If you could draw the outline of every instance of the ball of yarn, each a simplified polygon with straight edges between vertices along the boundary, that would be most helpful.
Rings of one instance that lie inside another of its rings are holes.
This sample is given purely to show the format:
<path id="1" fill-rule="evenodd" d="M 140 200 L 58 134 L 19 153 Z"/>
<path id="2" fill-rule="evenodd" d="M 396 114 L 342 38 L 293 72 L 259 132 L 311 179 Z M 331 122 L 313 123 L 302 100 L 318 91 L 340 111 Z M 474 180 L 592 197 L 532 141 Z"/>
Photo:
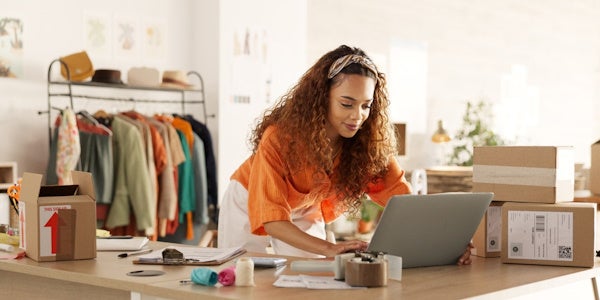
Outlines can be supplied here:
<path id="1" fill-rule="evenodd" d="M 212 269 L 204 268 L 197 268 L 192 270 L 191 277 L 192 282 L 196 284 L 207 286 L 213 286 L 217 283 L 218 279 L 218 274 L 214 271 Z"/>
<path id="2" fill-rule="evenodd" d="M 218 282 L 220 283 L 224 286 L 229 286 L 234 284 L 236 280 L 235 267 L 236 266 L 233 266 L 228 268 L 224 269 L 218 273 Z"/>
<path id="3" fill-rule="evenodd" d="M 251 258 L 243 257 L 237 260 L 236 265 L 236 280 L 235 282 L 236 286 L 255 286 L 254 279 L 254 263 Z"/>

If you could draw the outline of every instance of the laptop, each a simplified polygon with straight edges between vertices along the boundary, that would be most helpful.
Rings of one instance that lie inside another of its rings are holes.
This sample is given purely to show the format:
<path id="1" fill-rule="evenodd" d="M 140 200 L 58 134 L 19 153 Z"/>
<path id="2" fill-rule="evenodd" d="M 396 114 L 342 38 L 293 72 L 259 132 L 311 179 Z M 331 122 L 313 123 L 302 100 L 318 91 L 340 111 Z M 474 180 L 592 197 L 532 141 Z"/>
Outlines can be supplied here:
<path id="1" fill-rule="evenodd" d="M 420 195 L 396 195 L 391 198 L 385 208 L 368 247 L 368 251 L 376 251 L 402 257 L 402 267 L 407 268 L 454 264 L 456 264 L 460 256 L 464 253 L 493 197 L 493 193 L 469 193 L 453 192 L 447 193 Z"/>

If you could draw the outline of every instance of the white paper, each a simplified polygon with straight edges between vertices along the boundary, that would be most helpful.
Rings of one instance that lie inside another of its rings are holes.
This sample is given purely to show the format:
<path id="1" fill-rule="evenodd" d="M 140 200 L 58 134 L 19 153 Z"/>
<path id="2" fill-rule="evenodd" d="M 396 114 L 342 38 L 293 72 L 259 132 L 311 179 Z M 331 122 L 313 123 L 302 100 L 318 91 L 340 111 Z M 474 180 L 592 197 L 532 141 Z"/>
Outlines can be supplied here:
<path id="1" fill-rule="evenodd" d="M 573 212 L 524 211 L 509 211 L 507 228 L 508 230 L 508 257 L 512 259 L 535 259 L 546 260 L 573 261 Z"/>
<path id="2" fill-rule="evenodd" d="M 130 239 L 121 239 L 99 238 L 96 239 L 96 245 L 97 251 L 133 251 L 140 250 L 149 243 L 149 239 L 145 237 L 134 237 Z"/>
<path id="3" fill-rule="evenodd" d="M 501 206 L 489 206 L 486 212 L 487 214 L 487 231 L 486 252 L 501 252 L 501 239 L 502 229 L 501 222 L 502 218 L 501 211 L 502 213 Z"/>
<path id="4" fill-rule="evenodd" d="M 225 260 L 233 256 L 243 249 L 241 247 L 223 248 L 197 247 L 168 247 L 171 249 L 175 249 L 183 254 L 184 259 L 188 260 L 192 260 L 198 262 L 204 262 Z M 146 260 L 150 261 L 162 259 L 162 252 L 168 248 L 164 248 L 159 250 L 155 250 L 151 253 L 139 256 L 140 261 Z"/>
<path id="5" fill-rule="evenodd" d="M 297 288 L 320 289 L 363 289 L 367 287 L 353 287 L 347 284 L 343 281 L 335 280 L 333 277 L 325 276 L 293 275 L 280 275 L 273 285 L 277 287 Z"/>
<path id="6" fill-rule="evenodd" d="M 8 195 L 3 193 L 0 193 L 0 224 L 10 224 L 10 209 L 12 209 Z"/>

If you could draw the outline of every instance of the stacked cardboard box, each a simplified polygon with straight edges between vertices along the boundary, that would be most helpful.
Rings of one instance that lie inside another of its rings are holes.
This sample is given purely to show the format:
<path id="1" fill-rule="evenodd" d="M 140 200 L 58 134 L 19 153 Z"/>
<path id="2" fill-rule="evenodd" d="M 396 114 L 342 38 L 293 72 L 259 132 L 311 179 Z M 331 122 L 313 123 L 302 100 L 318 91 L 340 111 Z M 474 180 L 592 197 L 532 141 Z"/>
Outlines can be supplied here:
<path id="1" fill-rule="evenodd" d="M 590 267 L 594 266 L 595 248 L 596 203 L 573 203 L 574 183 L 574 153 L 572 147 L 535 146 L 521 147 L 478 147 L 474 149 L 473 192 L 494 192 L 494 206 L 501 206 L 501 246 L 500 255 L 503 263 L 537 264 Z M 490 232 L 480 228 L 475 234 L 474 243 L 479 235 L 486 241 L 491 239 Z M 498 256 L 498 252 L 477 249 L 476 255 L 488 257 Z M 498 222 L 498 214 L 493 222 Z"/>
<path id="2" fill-rule="evenodd" d="M 473 237 L 473 243 L 475 247 L 472 252 L 473 255 L 484 257 L 500 257 L 501 252 L 502 230 L 502 206 L 505 202 L 496 201 L 492 201 L 485 213 Z"/>
<path id="3" fill-rule="evenodd" d="M 600 195 L 600 140 L 591 145 L 591 163 L 589 175 L 589 181 L 590 179 L 589 186 L 590 190 L 593 195 Z"/>

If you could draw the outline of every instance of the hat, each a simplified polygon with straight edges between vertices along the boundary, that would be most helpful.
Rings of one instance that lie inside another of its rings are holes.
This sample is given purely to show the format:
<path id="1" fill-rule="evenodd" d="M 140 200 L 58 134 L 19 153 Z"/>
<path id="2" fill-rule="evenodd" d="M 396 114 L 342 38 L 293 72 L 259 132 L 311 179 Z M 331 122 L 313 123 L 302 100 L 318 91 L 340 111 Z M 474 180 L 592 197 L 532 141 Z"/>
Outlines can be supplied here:
<path id="1" fill-rule="evenodd" d="M 123 84 L 122 80 L 121 79 L 121 73 L 119 70 L 107 69 L 98 69 L 97 71 L 96 69 L 92 78 L 92 82 L 104 83 L 111 84 Z"/>
<path id="2" fill-rule="evenodd" d="M 85 50 L 80 52 L 74 53 L 60 58 L 60 61 L 65 64 L 61 64 L 61 75 L 67 80 L 80 82 L 85 80 L 94 74 L 94 71 L 92 63 Z"/>
<path id="3" fill-rule="evenodd" d="M 161 86 L 168 88 L 176 88 L 183 89 L 193 87 L 188 81 L 187 76 L 184 71 L 178 70 L 165 70 L 163 73 Z"/>
<path id="4" fill-rule="evenodd" d="M 160 86 L 161 82 L 160 71 L 159 73 L 158 69 L 145 67 L 134 67 L 128 70 L 127 77 L 127 84 L 131 86 L 152 87 L 156 87 Z"/>

